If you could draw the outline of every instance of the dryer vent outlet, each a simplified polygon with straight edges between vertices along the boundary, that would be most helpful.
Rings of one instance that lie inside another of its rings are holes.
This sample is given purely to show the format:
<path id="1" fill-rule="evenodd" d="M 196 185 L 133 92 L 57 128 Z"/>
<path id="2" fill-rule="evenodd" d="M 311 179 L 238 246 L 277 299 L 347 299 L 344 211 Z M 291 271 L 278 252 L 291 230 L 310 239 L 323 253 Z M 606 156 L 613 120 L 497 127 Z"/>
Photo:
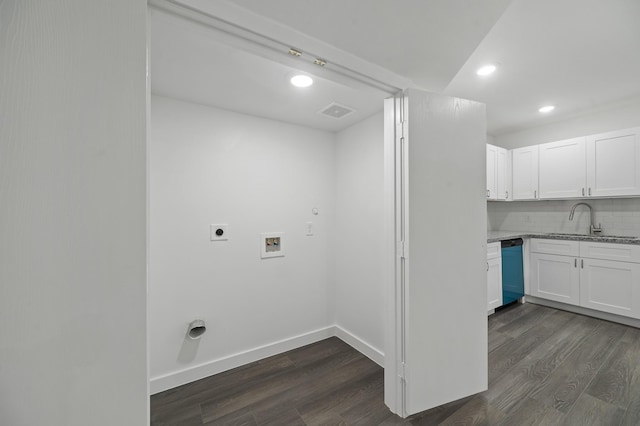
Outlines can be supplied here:
<path id="1" fill-rule="evenodd" d="M 204 320 L 194 320 L 189 324 L 187 332 L 187 336 L 191 339 L 195 340 L 200 338 L 204 334 L 206 330 L 206 326 Z"/>

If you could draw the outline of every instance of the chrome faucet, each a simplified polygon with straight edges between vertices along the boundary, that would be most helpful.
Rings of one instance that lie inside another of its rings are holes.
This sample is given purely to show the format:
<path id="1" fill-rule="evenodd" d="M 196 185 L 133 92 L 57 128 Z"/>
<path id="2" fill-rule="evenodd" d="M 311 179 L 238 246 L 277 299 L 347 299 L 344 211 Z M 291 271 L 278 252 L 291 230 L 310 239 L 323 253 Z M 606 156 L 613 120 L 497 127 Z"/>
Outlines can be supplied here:
<path id="1" fill-rule="evenodd" d="M 583 202 L 578 202 L 572 206 L 569 217 L 569 221 L 573 220 L 576 208 L 581 205 L 583 205 L 589 208 L 590 216 L 590 235 L 602 233 L 602 229 L 601 224 L 598 224 L 598 228 L 594 226 L 594 221 L 593 210 L 591 206 L 587 203 Z"/>

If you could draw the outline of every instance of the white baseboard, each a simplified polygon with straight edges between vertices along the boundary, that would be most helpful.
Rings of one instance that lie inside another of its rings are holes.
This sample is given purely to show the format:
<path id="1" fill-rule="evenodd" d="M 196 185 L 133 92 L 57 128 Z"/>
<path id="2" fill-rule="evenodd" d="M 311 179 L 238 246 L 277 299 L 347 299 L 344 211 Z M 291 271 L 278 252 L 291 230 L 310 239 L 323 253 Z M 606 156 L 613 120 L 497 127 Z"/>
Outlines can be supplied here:
<path id="1" fill-rule="evenodd" d="M 149 387 L 151 395 L 235 368 L 253 362 L 335 336 L 339 338 L 381 366 L 384 364 L 384 354 L 348 331 L 338 326 L 331 326 L 262 346 L 175 372 L 151 378 Z"/>
<path id="2" fill-rule="evenodd" d="M 354 334 L 337 325 L 334 328 L 334 336 L 339 338 L 364 355 L 384 368 L 384 354 L 379 350 L 375 348 Z"/>
<path id="3" fill-rule="evenodd" d="M 150 389 L 151 395 L 207 377 L 253 362 L 322 340 L 334 336 L 334 327 L 330 326 L 290 338 L 275 342 L 222 358 L 175 372 L 160 376 L 154 377 L 150 379 Z"/>

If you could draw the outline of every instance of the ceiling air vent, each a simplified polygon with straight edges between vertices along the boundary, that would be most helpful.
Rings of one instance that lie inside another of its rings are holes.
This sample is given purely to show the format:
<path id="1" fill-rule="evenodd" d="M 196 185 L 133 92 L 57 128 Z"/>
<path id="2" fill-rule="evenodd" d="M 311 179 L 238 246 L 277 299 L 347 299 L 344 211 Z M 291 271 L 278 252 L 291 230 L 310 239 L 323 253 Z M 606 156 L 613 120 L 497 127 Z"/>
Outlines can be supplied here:
<path id="1" fill-rule="evenodd" d="M 321 110 L 319 113 L 333 118 L 340 119 L 354 112 L 354 110 L 348 107 L 334 102 Z"/>

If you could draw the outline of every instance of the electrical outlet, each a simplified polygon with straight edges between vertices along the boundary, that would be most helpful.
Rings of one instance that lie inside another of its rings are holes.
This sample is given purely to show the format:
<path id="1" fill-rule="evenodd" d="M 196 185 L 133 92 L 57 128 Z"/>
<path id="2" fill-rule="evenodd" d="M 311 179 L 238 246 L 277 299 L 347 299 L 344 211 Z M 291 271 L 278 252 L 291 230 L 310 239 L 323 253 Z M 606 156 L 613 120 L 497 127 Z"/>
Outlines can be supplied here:
<path id="1" fill-rule="evenodd" d="M 210 237 L 211 241 L 228 241 L 228 224 L 210 224 Z"/>
<path id="2" fill-rule="evenodd" d="M 313 236 L 314 234 L 314 229 L 313 222 L 306 222 L 306 235 L 309 236 Z"/>

